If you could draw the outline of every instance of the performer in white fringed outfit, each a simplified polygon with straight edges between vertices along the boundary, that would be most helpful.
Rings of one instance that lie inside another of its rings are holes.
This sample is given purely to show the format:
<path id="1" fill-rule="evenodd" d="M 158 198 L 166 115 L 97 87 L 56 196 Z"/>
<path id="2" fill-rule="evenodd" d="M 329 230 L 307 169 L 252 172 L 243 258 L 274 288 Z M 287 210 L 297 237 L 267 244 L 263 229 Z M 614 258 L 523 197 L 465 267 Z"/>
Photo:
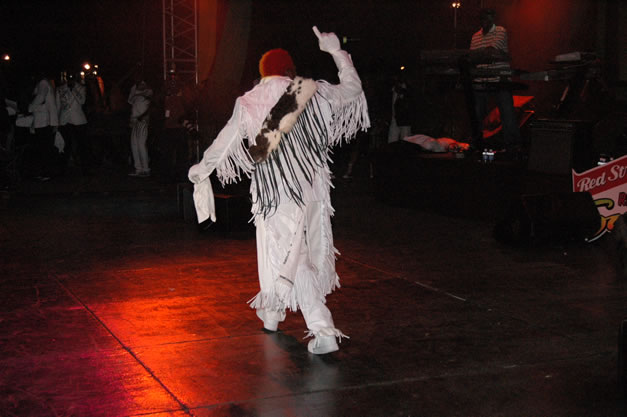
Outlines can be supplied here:
<path id="1" fill-rule="evenodd" d="M 360 79 L 347 52 L 340 49 L 340 42 L 334 33 L 321 33 L 314 27 L 321 51 L 329 52 L 338 68 L 340 84 L 336 85 L 292 76 L 295 70 L 290 56 L 286 51 L 279 49 L 268 51 L 260 61 L 261 82 L 236 100 L 233 115 L 211 146 L 204 153 L 202 161 L 189 169 L 189 179 L 195 184 L 194 197 L 199 223 L 209 219 L 215 221 L 214 197 L 208 176 L 215 170 L 222 184 L 236 182 L 244 175 L 251 178 L 252 211 L 257 232 L 257 251 L 260 292 L 249 302 L 268 331 L 274 331 L 285 318 L 285 310 L 301 310 L 308 329 L 308 336 L 315 337 L 308 343 L 308 350 L 318 355 L 338 350 L 337 340 L 346 337 L 334 324 L 324 297 L 340 285 L 335 269 L 335 256 L 339 252 L 334 248 L 330 217 L 334 213 L 330 200 L 331 174 L 328 166 L 330 147 L 351 140 L 359 130 L 366 130 L 370 124 L 366 102 Z"/>

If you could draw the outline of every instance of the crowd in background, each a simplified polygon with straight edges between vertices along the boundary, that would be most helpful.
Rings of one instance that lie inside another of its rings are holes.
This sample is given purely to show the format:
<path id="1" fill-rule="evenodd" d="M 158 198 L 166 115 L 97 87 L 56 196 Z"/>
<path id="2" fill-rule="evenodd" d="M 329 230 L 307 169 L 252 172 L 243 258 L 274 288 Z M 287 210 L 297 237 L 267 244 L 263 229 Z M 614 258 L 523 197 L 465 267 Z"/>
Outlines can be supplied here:
<path id="1" fill-rule="evenodd" d="M 139 66 L 120 79 L 107 79 L 98 74 L 63 71 L 58 73 L 44 72 L 10 77 L 0 71 L 0 99 L 7 104 L 0 111 L 0 150 L 3 168 L 0 179 L 3 189 L 15 186 L 18 181 L 44 181 L 68 175 L 93 176 L 105 165 L 134 177 L 153 177 L 170 182 L 185 181 L 188 168 L 202 157 L 202 152 L 210 143 L 215 132 L 210 123 L 197 123 L 198 111 L 207 92 L 204 83 L 182 82 L 175 72 L 171 72 L 165 81 L 147 82 Z M 364 75 L 363 80 L 370 105 L 373 127 L 350 145 L 337 150 L 338 175 L 351 179 L 355 163 L 388 140 L 387 130 L 393 120 L 393 79 L 376 79 Z"/>
<path id="2" fill-rule="evenodd" d="M 70 175 L 92 176 L 105 165 L 135 177 L 157 176 L 164 181 L 183 181 L 188 167 L 198 159 L 197 108 L 200 86 L 181 82 L 173 72 L 164 83 L 155 87 L 148 84 L 139 65 L 120 80 L 105 79 L 94 71 L 86 74 L 65 71 L 53 74 L 43 71 L 15 76 L 0 70 L 0 100 L 6 104 L 0 107 L 0 185 L 5 189 L 16 186 L 20 181 L 48 181 L 55 178 Z"/>
<path id="3" fill-rule="evenodd" d="M 9 186 L 18 179 L 43 181 L 65 175 L 92 175 L 103 166 L 111 166 L 133 177 L 151 177 L 170 182 L 186 181 L 188 168 L 200 159 L 217 132 L 214 126 L 223 124 L 223 120 L 210 121 L 198 120 L 203 104 L 210 99 L 210 92 L 206 90 L 206 83 L 182 82 L 176 73 L 171 72 L 165 80 L 144 79 L 142 68 L 137 66 L 120 79 L 108 79 L 92 74 L 83 75 L 66 72 L 8 79 L 3 76 L 0 85 L 0 99 L 5 99 L 7 113 L 3 113 L 0 140 L 4 171 L 0 180 L 3 187 Z M 367 99 L 372 126 L 366 133 L 361 133 L 351 144 L 336 149 L 333 166 L 334 176 L 351 179 L 356 165 L 372 177 L 375 151 L 387 144 L 399 141 L 411 135 L 420 134 L 436 138 L 449 137 L 463 140 L 467 135 L 467 112 L 463 101 L 454 95 L 460 94 L 448 80 L 426 80 L 416 71 L 399 71 L 360 74 Z"/>

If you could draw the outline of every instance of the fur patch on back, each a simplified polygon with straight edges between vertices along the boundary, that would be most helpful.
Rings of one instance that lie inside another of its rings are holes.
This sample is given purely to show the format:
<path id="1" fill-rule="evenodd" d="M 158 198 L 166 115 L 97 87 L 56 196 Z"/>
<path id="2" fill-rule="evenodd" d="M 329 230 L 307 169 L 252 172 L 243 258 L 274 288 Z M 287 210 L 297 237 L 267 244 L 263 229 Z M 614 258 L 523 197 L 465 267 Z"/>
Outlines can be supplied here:
<path id="1" fill-rule="evenodd" d="M 295 124 L 299 116 L 305 108 L 308 102 L 315 93 L 317 87 L 314 80 L 300 77 L 295 77 L 279 100 L 271 110 L 265 120 L 259 133 L 255 139 L 255 145 L 250 147 L 249 152 L 254 161 L 258 163 L 267 159 L 271 152 L 277 148 L 280 142 L 282 133 L 288 134 Z"/>

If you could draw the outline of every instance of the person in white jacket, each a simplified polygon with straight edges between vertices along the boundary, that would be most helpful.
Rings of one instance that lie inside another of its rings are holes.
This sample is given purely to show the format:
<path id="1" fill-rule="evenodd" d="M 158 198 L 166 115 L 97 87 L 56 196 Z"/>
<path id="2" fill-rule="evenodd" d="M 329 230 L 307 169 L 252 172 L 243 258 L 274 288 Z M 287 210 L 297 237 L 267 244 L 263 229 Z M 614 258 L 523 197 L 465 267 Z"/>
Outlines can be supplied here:
<path id="1" fill-rule="evenodd" d="M 51 82 L 46 76 L 42 75 L 39 80 L 33 92 L 33 97 L 28 107 L 28 111 L 33 115 L 32 129 L 34 130 L 34 138 L 33 138 L 36 156 L 36 165 L 34 175 L 39 179 L 44 180 L 48 179 L 57 172 L 59 161 L 59 155 L 57 150 L 54 145 L 54 137 L 58 124 L 58 113 L 55 90 Z"/>
<path id="2" fill-rule="evenodd" d="M 91 147 L 86 134 L 87 119 L 83 110 L 83 106 L 86 100 L 86 89 L 85 85 L 72 79 L 65 82 L 61 83 L 56 90 L 57 94 L 57 103 L 59 110 L 59 129 L 65 142 L 65 163 L 67 164 L 70 158 L 79 164 L 84 174 L 89 174 L 92 162 L 91 151 Z"/>
<path id="3" fill-rule="evenodd" d="M 204 152 L 202 160 L 189 169 L 189 178 L 194 184 L 194 197 L 199 223 L 209 219 L 216 221 L 213 196 L 209 176 L 215 170 L 222 184 L 239 181 L 243 174 L 251 178 L 252 211 L 256 227 L 258 269 L 260 292 L 248 302 L 269 331 L 277 330 L 279 322 L 284 321 L 286 309 L 302 311 L 311 339 L 307 348 L 313 354 L 324 354 L 338 350 L 337 338 L 346 337 L 334 324 L 331 313 L 325 304 L 327 295 L 340 285 L 335 268 L 336 250 L 334 246 L 330 218 L 333 212 L 330 199 L 331 174 L 328 165 L 330 147 L 353 138 L 359 130 L 366 130 L 370 125 L 366 101 L 361 82 L 348 53 L 340 49 L 339 39 L 332 33 L 321 33 L 314 27 L 320 49 L 330 54 L 339 69 L 339 85 L 297 77 L 291 78 L 295 70 L 288 52 L 279 49 L 267 52 L 260 62 L 261 80 L 254 88 L 237 99 L 232 116 L 210 147 Z"/>

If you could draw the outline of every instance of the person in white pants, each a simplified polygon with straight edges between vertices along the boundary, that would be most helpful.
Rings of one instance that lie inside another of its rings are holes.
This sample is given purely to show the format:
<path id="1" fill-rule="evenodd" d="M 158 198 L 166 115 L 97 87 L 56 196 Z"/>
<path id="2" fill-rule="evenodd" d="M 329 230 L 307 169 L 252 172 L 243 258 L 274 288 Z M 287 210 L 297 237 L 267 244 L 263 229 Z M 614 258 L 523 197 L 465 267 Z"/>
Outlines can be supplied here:
<path id="1" fill-rule="evenodd" d="M 370 126 L 367 105 L 361 82 L 348 53 L 340 49 L 339 39 L 332 33 L 321 33 L 314 27 L 320 48 L 332 56 L 339 71 L 339 85 L 294 76 L 295 68 L 288 51 L 275 49 L 265 53 L 259 64 L 261 80 L 255 87 L 237 99 L 232 116 L 210 147 L 204 152 L 202 160 L 189 169 L 189 178 L 194 184 L 194 199 L 199 222 L 216 221 L 214 201 L 209 176 L 215 170 L 222 184 L 238 181 L 243 174 L 251 178 L 252 211 L 257 231 L 257 254 L 260 292 L 248 302 L 269 331 L 276 331 L 279 323 L 285 319 L 286 310 L 301 310 L 311 339 L 307 348 L 313 354 L 324 354 L 338 350 L 337 340 L 346 337 L 335 325 L 325 297 L 339 286 L 339 278 L 335 270 L 335 258 L 338 253 L 334 246 L 330 218 L 334 211 L 330 201 L 331 176 L 327 161 L 331 147 L 351 140 L 359 130 L 365 130 Z"/>
<path id="2" fill-rule="evenodd" d="M 129 96 L 128 101 L 131 105 L 131 111 L 130 124 L 132 129 L 131 134 L 131 148 L 134 164 L 135 171 L 129 174 L 131 176 L 150 176 L 149 157 L 147 146 L 148 132 L 150 113 L 150 108 L 153 92 L 143 80 L 132 86 Z"/>

